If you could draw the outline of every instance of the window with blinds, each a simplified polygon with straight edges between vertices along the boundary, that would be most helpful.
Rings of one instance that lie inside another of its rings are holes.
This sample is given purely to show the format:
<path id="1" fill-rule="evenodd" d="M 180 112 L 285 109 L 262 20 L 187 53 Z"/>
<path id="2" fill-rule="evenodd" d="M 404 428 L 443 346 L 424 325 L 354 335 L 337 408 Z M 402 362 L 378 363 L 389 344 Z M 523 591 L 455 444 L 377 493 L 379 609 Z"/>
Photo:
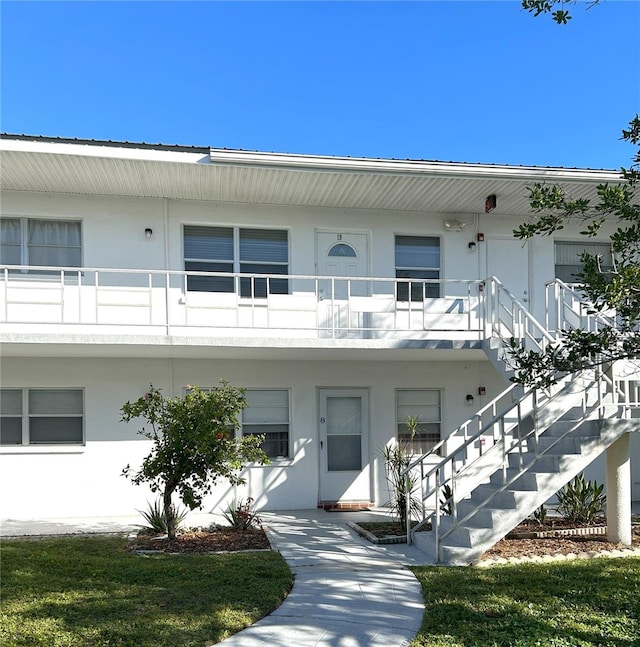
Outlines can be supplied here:
<path id="1" fill-rule="evenodd" d="M 80 267 L 82 262 L 81 225 L 79 221 L 34 219 L 29 218 L 0 218 L 0 262 L 4 265 L 45 266 L 60 267 Z"/>
<path id="2" fill-rule="evenodd" d="M 262 445 L 263 451 L 272 459 L 289 458 L 289 434 L 290 430 L 289 409 L 289 391 L 285 389 L 269 390 L 248 389 L 245 393 L 247 406 L 242 412 L 242 435 L 264 435 L 265 439 Z"/>
<path id="3" fill-rule="evenodd" d="M 187 289 L 195 291 L 228 292 L 238 291 L 241 297 L 265 298 L 269 294 L 288 294 L 288 279 L 277 276 L 289 274 L 288 232 L 284 230 L 256 229 L 252 228 L 196 226 L 184 226 L 184 249 L 185 271 L 192 272 L 221 273 L 215 276 L 189 274 L 187 281 Z M 232 276 L 233 273 L 245 274 L 238 280 Z"/>
<path id="4" fill-rule="evenodd" d="M 0 445 L 77 444 L 82 444 L 84 439 L 84 399 L 82 389 L 8 389 L 0 389 Z"/>
<path id="5" fill-rule="evenodd" d="M 440 286 L 438 282 L 426 282 L 413 279 L 440 279 L 440 241 L 439 237 L 415 236 L 406 236 L 396 235 L 395 240 L 395 262 L 397 279 L 411 279 L 406 281 L 398 282 L 397 291 L 397 300 L 402 301 L 422 301 L 427 298 L 438 298 L 440 294 Z"/>
<path id="6" fill-rule="evenodd" d="M 600 256 L 602 270 L 606 272 L 613 270 L 613 259 L 610 243 L 600 243 L 592 242 L 588 244 L 581 242 L 569 242 L 555 241 L 555 277 L 567 283 L 575 283 L 579 281 L 578 274 L 583 270 L 583 264 L 581 260 L 582 254 L 586 252 L 594 256 Z"/>
<path id="7" fill-rule="evenodd" d="M 412 454 L 422 454 L 433 448 L 441 439 L 441 391 L 436 389 L 398 389 L 396 393 L 396 420 L 397 438 L 399 445 Z M 409 417 L 418 418 L 419 422 L 415 434 L 412 436 L 407 423 Z"/>

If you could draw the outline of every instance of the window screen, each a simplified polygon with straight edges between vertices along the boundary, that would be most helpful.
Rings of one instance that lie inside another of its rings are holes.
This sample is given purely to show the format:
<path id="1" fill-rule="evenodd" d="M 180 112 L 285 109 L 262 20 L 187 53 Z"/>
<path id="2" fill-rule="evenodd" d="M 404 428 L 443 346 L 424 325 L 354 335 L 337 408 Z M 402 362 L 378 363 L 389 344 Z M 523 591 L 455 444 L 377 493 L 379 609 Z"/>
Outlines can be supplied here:
<path id="1" fill-rule="evenodd" d="M 421 301 L 427 298 L 436 298 L 440 296 L 440 287 L 438 281 L 432 282 L 417 281 L 412 279 L 433 279 L 438 280 L 440 276 L 440 239 L 436 237 L 414 236 L 396 236 L 395 243 L 395 253 L 396 279 L 408 279 L 410 280 L 398 282 L 397 297 L 399 301 Z"/>
<path id="2" fill-rule="evenodd" d="M 594 256 L 600 255 L 602 268 L 604 272 L 612 270 L 613 266 L 611 247 L 609 243 L 595 243 L 585 244 L 581 242 L 565 242 L 555 241 L 555 277 L 567 283 L 575 283 L 579 281 L 577 275 L 583 270 L 583 264 L 581 260 L 581 255 L 586 252 Z"/>
<path id="3" fill-rule="evenodd" d="M 0 389 L 1 444 L 5 445 L 18 444 L 83 444 L 84 413 L 83 394 L 81 389 Z M 22 431 L 26 429 L 26 438 Z"/>
<path id="4" fill-rule="evenodd" d="M 247 390 L 245 394 L 247 406 L 242 413 L 242 431 L 243 435 L 257 434 L 266 436 L 261 449 L 271 458 L 289 458 L 289 433 L 290 429 L 289 412 L 289 390 L 278 390 Z"/>
<path id="5" fill-rule="evenodd" d="M 441 392 L 436 389 L 405 389 L 396 391 L 396 423 L 398 443 L 412 454 L 423 454 L 435 446 L 441 440 Z M 407 423 L 409 417 L 419 418 L 416 434 L 412 437 Z"/>
<path id="6" fill-rule="evenodd" d="M 241 277 L 239 281 L 232 276 L 208 276 L 188 275 L 187 286 L 191 291 L 234 292 L 238 290 L 242 297 L 264 298 L 269 294 L 288 294 L 288 280 L 277 275 L 288 275 L 288 231 L 281 230 L 223 227 L 193 226 L 184 226 L 184 248 L 185 270 L 191 272 L 258 274 L 271 275 L 267 277 Z"/>
<path id="7" fill-rule="evenodd" d="M 0 260 L 3 264 L 41 266 L 66 267 L 80 267 L 82 262 L 81 223 L 77 221 L 37 219 L 25 218 L 1 218 L 0 223 Z"/>

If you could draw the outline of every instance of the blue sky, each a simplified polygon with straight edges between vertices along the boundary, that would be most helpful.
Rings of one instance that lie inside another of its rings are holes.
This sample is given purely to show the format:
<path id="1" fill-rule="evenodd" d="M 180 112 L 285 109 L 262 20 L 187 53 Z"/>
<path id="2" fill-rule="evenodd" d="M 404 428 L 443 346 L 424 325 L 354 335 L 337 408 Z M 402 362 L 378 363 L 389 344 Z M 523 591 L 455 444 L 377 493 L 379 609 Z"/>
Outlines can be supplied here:
<path id="1" fill-rule="evenodd" d="M 565 28 L 522 11 L 518 0 L 491 2 L 152 2 L 34 2 L 1 1 L 1 65 L 0 126 L 3 132 L 69 137 L 169 143 L 311 154 L 497 163 L 615 168 L 629 164 L 632 148 L 619 141 L 620 131 L 640 108 L 640 1 L 606 2 L 592 9 L 574 8 L 574 18 Z"/>

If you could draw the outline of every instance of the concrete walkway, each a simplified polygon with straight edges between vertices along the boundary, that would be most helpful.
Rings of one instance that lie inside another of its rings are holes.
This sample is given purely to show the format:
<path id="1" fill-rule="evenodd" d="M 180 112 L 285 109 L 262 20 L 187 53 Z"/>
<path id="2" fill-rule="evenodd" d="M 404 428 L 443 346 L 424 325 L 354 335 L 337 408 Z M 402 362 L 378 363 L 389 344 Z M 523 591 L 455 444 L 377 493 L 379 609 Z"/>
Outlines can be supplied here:
<path id="1" fill-rule="evenodd" d="M 295 583 L 292 591 L 282 605 L 269 616 L 219 644 L 225 647 L 363 647 L 367 646 L 396 647 L 408 645 L 421 625 L 424 608 L 421 587 L 411 572 L 402 565 L 431 563 L 427 556 L 410 545 L 373 545 L 360 537 L 345 524 L 347 520 L 380 520 L 380 515 L 360 512 L 327 512 L 323 510 L 260 514 L 273 547 L 281 553 L 294 572 Z"/>
<path id="2" fill-rule="evenodd" d="M 327 512 L 323 510 L 259 513 L 273 547 L 280 552 L 296 576 L 293 589 L 282 605 L 270 615 L 219 644 L 225 647 L 401 647 L 409 644 L 421 625 L 424 607 L 420 585 L 412 573 L 403 566 L 433 563 L 426 554 L 407 544 L 375 545 L 363 539 L 347 526 L 347 520 L 358 521 L 381 520 L 382 512 Z M 140 519 L 132 518 L 47 520 L 33 521 L 2 521 L 0 533 L 5 536 L 105 532 L 121 532 L 133 529 Z M 186 524 L 207 525 L 211 521 L 205 514 L 199 520 L 189 518 Z"/>

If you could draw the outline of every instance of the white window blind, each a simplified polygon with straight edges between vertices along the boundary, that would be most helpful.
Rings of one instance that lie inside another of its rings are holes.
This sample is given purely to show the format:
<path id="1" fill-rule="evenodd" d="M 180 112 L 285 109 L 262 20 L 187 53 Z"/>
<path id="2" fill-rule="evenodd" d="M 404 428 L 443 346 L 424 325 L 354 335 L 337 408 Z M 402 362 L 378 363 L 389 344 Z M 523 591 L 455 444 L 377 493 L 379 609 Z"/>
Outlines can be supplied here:
<path id="1" fill-rule="evenodd" d="M 288 280 L 277 276 L 288 274 L 288 232 L 284 230 L 224 227 L 194 226 L 184 226 L 184 255 L 185 271 L 271 275 L 268 277 L 242 277 L 238 285 L 232 276 L 188 276 L 187 286 L 190 291 L 233 292 L 238 289 L 242 297 L 264 298 L 269 294 L 288 294 Z"/>
<path id="2" fill-rule="evenodd" d="M 604 271 L 610 271 L 613 266 L 613 261 L 610 243 L 594 243 L 585 244 L 581 242 L 569 242 L 555 241 L 555 277 L 567 283 L 574 283 L 578 281 L 577 275 L 582 271 L 583 267 L 581 256 L 585 252 L 594 256 L 601 256 L 601 266 Z"/>
<path id="3" fill-rule="evenodd" d="M 242 413 L 242 435 L 264 435 L 265 439 L 262 446 L 263 451 L 271 458 L 289 458 L 289 436 L 290 430 L 289 391 L 285 389 L 271 390 L 248 389 L 245 394 L 247 406 Z"/>
<path id="4" fill-rule="evenodd" d="M 403 389 L 396 392 L 396 420 L 397 436 L 399 444 L 415 454 L 421 454 L 427 452 L 441 440 L 441 392 L 436 389 Z M 413 439 L 406 423 L 409 417 L 419 417 L 419 422 Z"/>
<path id="5" fill-rule="evenodd" d="M 440 241 L 439 237 L 397 235 L 395 239 L 395 253 L 396 279 L 440 279 Z M 411 280 L 398 284 L 397 295 L 398 300 L 403 301 L 421 301 L 427 298 L 436 298 L 440 296 L 440 287 L 438 282 L 428 283 Z"/>
<path id="6" fill-rule="evenodd" d="M 62 267 L 80 267 L 82 262 L 81 223 L 77 221 L 36 219 L 24 218 L 1 218 L 0 223 L 1 242 L 0 249 L 2 264 L 17 265 L 45 266 Z"/>
<path id="7" fill-rule="evenodd" d="M 84 409 L 82 389 L 0 389 L 0 441 L 2 445 L 41 444 L 82 444 L 84 436 Z"/>

